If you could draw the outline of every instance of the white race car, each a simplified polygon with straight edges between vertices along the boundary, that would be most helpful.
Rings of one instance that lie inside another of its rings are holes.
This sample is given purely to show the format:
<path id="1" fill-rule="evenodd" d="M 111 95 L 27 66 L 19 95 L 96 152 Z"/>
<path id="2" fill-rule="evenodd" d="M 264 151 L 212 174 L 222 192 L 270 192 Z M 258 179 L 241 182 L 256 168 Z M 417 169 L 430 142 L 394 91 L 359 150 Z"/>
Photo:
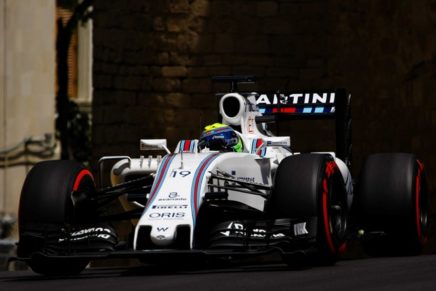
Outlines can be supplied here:
<path id="1" fill-rule="evenodd" d="M 221 123 L 207 127 L 199 140 L 181 140 L 173 153 L 169 150 L 165 139 L 140 139 L 141 150 L 165 151 L 166 155 L 134 158 L 123 156 L 103 157 L 99 162 L 100 177 L 110 169 L 111 187 L 96 187 L 92 173 L 81 165 L 72 161 L 48 161 L 37 164 L 29 173 L 24 184 L 20 200 L 18 258 L 26 262 L 36 272 L 43 274 L 72 274 L 81 272 L 92 259 L 128 257 L 137 258 L 145 262 L 160 263 L 175 259 L 188 264 L 192 258 L 230 258 L 261 255 L 278 252 L 288 264 L 314 263 L 333 264 L 345 249 L 348 240 L 357 236 L 363 237 L 365 247 L 375 253 L 419 253 L 427 240 L 428 226 L 428 203 L 424 167 L 413 155 L 396 153 L 371 155 L 364 165 L 355 191 L 349 168 L 351 160 L 351 130 L 350 97 L 342 90 L 309 92 L 269 93 L 236 92 L 237 83 L 253 81 L 252 76 L 215 77 L 215 81 L 232 82 L 232 91 L 220 95 L 219 112 L 222 117 Z M 293 118 L 328 118 L 336 120 L 336 152 L 296 153 L 288 136 L 274 136 L 268 129 L 268 123 Z M 126 243 L 110 224 L 120 220 L 128 220 L 134 225 Z M 109 214 L 101 209 L 118 198 L 124 209 L 123 213 Z"/>

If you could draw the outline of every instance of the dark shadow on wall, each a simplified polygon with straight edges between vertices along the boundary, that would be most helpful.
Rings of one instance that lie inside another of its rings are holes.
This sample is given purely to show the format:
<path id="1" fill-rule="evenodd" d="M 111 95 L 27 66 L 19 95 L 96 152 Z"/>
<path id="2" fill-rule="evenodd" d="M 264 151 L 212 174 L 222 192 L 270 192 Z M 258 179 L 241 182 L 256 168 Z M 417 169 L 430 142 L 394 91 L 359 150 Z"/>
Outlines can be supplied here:
<path id="1" fill-rule="evenodd" d="M 93 146 L 95 158 L 105 154 L 125 154 L 138 155 L 138 138 L 167 137 L 172 148 L 180 138 L 197 138 L 203 125 L 216 121 L 217 105 L 213 92 L 226 89 L 210 82 L 212 75 L 253 74 L 258 76 L 259 83 L 248 90 L 291 90 L 345 87 L 353 96 L 353 117 L 354 173 L 358 172 L 365 157 L 370 153 L 391 151 L 414 152 L 429 165 L 429 173 L 436 172 L 436 154 L 426 141 L 431 140 L 436 124 L 433 117 L 436 107 L 431 78 L 408 80 L 409 73 L 416 64 L 431 58 L 435 51 L 434 25 L 436 7 L 429 1 L 361 1 L 348 3 L 338 0 L 320 1 L 256 0 L 252 1 L 236 0 L 149 0 L 109 1 L 95 0 L 94 62 L 94 101 Z M 325 150 L 332 149 L 334 140 L 330 126 L 324 122 L 288 124 L 281 130 L 291 132 L 296 151 Z"/>
<path id="2" fill-rule="evenodd" d="M 206 0 L 148 1 L 103 1 L 95 0 L 94 65 L 94 150 L 96 156 L 122 151 L 129 153 L 136 152 L 139 137 L 167 137 L 173 147 L 180 138 L 197 138 L 205 125 L 217 120 L 217 101 L 213 93 L 228 88 L 211 84 L 210 78 L 215 75 L 254 74 L 260 79 L 258 85 L 246 89 L 277 90 L 285 91 L 291 89 L 332 87 L 328 73 L 329 45 L 329 17 L 325 12 L 328 5 L 323 1 L 241 1 Z M 320 123 L 307 130 L 294 130 L 303 134 L 302 139 L 317 135 L 331 146 L 328 134 L 320 136 L 316 132 L 325 127 L 324 123 Z M 315 145 L 317 139 L 313 139 L 308 150 L 320 148 Z M 308 144 L 300 143 L 302 150 Z"/>

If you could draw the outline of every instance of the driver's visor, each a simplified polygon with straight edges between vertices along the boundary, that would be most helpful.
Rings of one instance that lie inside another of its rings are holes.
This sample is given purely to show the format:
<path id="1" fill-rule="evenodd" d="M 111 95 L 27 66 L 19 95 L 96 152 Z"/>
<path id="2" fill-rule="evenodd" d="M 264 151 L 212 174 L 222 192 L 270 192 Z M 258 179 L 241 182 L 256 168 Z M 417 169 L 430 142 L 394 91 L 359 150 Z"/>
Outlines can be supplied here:
<path id="1" fill-rule="evenodd" d="M 210 131 L 202 134 L 200 139 L 199 146 L 202 147 L 209 145 L 210 143 L 216 141 L 221 140 L 224 142 L 221 144 L 228 146 L 233 146 L 237 144 L 238 142 L 238 138 L 236 133 L 230 128 L 221 128 L 219 129 Z"/>

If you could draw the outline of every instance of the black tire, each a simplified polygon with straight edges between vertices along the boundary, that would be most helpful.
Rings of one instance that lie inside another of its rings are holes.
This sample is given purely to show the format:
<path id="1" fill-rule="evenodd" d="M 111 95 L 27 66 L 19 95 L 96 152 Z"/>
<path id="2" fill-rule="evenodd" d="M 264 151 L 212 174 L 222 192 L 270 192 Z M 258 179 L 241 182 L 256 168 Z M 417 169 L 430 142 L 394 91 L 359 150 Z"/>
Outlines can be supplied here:
<path id="1" fill-rule="evenodd" d="M 357 204 L 359 223 L 367 235 L 363 242 L 364 248 L 370 255 L 415 255 L 421 253 L 428 238 L 429 222 L 428 216 L 429 212 L 429 205 L 426 178 L 423 164 L 417 160 L 413 154 L 391 153 L 389 154 L 375 154 L 368 157 L 362 169 L 360 180 Z"/>
<path id="2" fill-rule="evenodd" d="M 28 264 L 37 273 L 48 275 L 63 275 L 76 274 L 82 271 L 89 262 L 85 260 L 72 260 L 59 262 L 47 259 L 43 256 L 34 255 L 39 252 L 47 251 L 48 238 L 79 222 L 89 222 L 94 214 L 89 204 L 77 202 L 84 199 L 83 195 L 93 195 L 95 191 L 93 176 L 83 165 L 73 161 L 45 161 L 34 166 L 28 174 L 24 183 L 21 194 L 19 208 L 19 233 L 20 237 L 17 249 L 18 257 L 32 257 Z M 76 195 L 76 202 L 73 206 L 72 195 Z"/>
<path id="3" fill-rule="evenodd" d="M 316 236 L 315 251 L 312 256 L 298 259 L 297 261 L 307 260 L 313 262 L 324 264 L 334 264 L 341 252 L 345 249 L 348 218 L 347 195 L 342 176 L 338 167 L 330 155 L 316 154 L 302 154 L 285 158 L 280 164 L 276 172 L 274 188 L 269 206 L 272 214 L 275 218 L 295 218 L 300 219 L 315 218 Z M 292 264 L 294 258 L 284 256 L 288 264 Z"/>

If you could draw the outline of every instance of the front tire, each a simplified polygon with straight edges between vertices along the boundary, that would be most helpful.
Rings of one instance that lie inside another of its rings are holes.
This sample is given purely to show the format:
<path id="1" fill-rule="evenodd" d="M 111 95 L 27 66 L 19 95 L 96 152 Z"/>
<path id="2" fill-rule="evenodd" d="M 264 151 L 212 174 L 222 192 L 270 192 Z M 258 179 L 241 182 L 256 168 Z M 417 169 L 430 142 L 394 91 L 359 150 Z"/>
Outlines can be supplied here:
<path id="1" fill-rule="evenodd" d="M 73 259 L 61 262 L 38 255 L 38 253 L 49 253 L 56 249 L 57 240 L 50 242 L 50 238 L 54 237 L 75 223 L 90 221 L 94 214 L 90 205 L 85 203 L 79 203 L 80 200 L 86 201 L 86 196 L 95 194 L 95 187 L 92 174 L 82 165 L 73 161 L 45 161 L 34 166 L 28 174 L 24 183 L 20 199 L 19 210 L 19 240 L 17 251 L 18 257 L 31 258 L 28 264 L 37 273 L 48 275 L 68 275 L 80 273 L 89 262 L 85 260 Z M 77 199 L 73 204 L 73 195 Z"/>
<path id="2" fill-rule="evenodd" d="M 347 195 L 342 176 L 338 167 L 330 155 L 314 154 L 302 154 L 285 158 L 278 167 L 275 179 L 275 183 L 270 206 L 271 213 L 276 218 L 306 219 L 314 217 L 316 221 L 315 253 L 307 259 L 323 264 L 334 264 L 342 250 L 345 248 L 348 217 Z M 285 257 L 288 263 L 292 263 L 292 257 Z"/>

